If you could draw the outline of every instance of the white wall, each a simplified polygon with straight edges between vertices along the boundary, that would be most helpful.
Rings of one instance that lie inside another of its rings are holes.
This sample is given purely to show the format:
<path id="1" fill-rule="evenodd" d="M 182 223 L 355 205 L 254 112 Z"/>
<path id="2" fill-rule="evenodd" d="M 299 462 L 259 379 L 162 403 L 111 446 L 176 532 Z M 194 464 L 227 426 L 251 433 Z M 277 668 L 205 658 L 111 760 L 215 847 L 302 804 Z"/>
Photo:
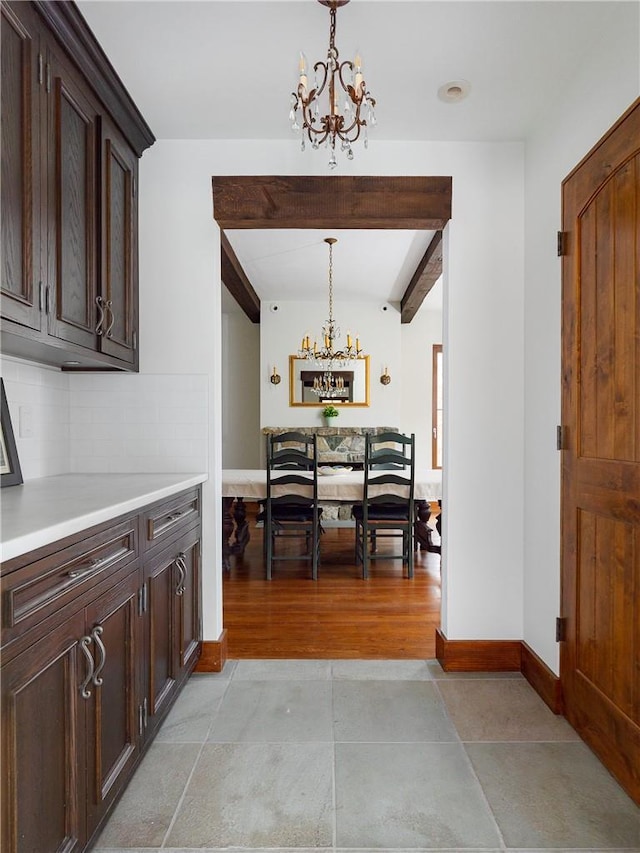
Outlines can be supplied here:
<path id="1" fill-rule="evenodd" d="M 433 344 L 442 344 L 442 311 L 430 309 L 425 301 L 411 322 L 401 326 L 402 346 L 402 370 L 391 380 L 399 384 L 402 397 L 401 410 L 402 414 L 400 422 L 403 432 L 416 434 L 416 467 L 430 468 L 432 464 L 431 442 L 432 414 L 432 354 Z"/>
<path id="2" fill-rule="evenodd" d="M 222 468 L 261 468 L 261 450 L 263 437 L 260 431 L 260 403 L 262 380 L 260 365 L 260 325 L 250 322 L 243 312 L 222 314 Z"/>
<path id="3" fill-rule="evenodd" d="M 304 334 L 308 332 L 312 340 L 320 337 L 322 325 L 327 315 L 327 302 L 297 302 L 279 301 L 277 313 L 270 311 L 271 303 L 263 303 L 261 313 L 261 426 L 322 426 L 321 409 L 314 406 L 289 406 L 289 355 L 296 354 Z M 385 303 L 387 310 L 383 312 L 377 303 L 353 303 L 335 298 L 334 315 L 343 333 L 343 342 L 347 329 L 357 330 L 362 348 L 370 357 L 370 406 L 341 407 L 336 426 L 401 426 L 401 408 L 400 381 L 383 387 L 378 378 L 384 366 L 388 365 L 390 374 L 399 377 L 401 366 L 400 307 Z M 284 380 L 275 387 L 269 381 L 269 376 L 275 364 Z"/>
<path id="4" fill-rule="evenodd" d="M 640 57 L 639 4 L 628 3 L 616 7 L 615 25 L 594 48 L 572 80 L 564 80 L 558 90 L 558 100 L 540 118 L 526 146 L 525 352 L 526 356 L 525 515 L 524 639 L 557 674 L 559 670 L 559 653 L 555 638 L 555 617 L 559 615 L 560 579 L 560 456 L 555 447 L 555 427 L 560 424 L 561 374 L 561 266 L 555 250 L 556 232 L 561 229 L 561 182 L 640 93 Z"/>
<path id="5" fill-rule="evenodd" d="M 351 162 L 340 163 L 341 174 L 453 175 L 453 220 L 446 234 L 449 252 L 445 285 L 448 289 L 449 317 L 444 333 L 450 389 L 448 425 L 445 442 L 450 463 L 445 475 L 446 532 L 452 545 L 443 557 L 443 571 L 450 594 L 443 602 L 443 627 L 450 638 L 510 638 L 522 636 L 523 304 L 523 146 L 516 143 L 421 143 L 399 144 L 377 142 Z M 300 153 L 295 142 L 266 141 L 160 141 L 142 157 L 140 186 L 141 258 L 141 350 L 143 371 L 207 373 L 209 386 L 210 478 L 204 497 L 205 533 L 204 564 L 205 638 L 216 639 L 222 629 L 220 546 L 221 397 L 219 239 L 211 208 L 211 175 L 225 174 L 327 174 L 325 151 Z M 501 518 L 500 548 L 479 547 L 484 540 L 492 541 L 477 502 L 488 493 Z M 399 388 L 392 383 L 387 390 L 396 395 Z M 500 412 L 500 429 L 496 429 L 496 412 Z"/>

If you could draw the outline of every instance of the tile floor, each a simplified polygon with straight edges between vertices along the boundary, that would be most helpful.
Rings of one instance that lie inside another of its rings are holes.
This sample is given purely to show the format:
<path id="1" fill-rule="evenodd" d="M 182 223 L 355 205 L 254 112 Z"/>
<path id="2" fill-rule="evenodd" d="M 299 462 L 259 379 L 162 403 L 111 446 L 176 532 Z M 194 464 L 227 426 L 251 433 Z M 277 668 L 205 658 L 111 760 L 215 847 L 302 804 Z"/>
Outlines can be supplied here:
<path id="1" fill-rule="evenodd" d="M 287 661 L 243 660 L 228 662 L 223 673 L 192 676 L 98 840 L 95 853 L 262 851 L 313 853 L 333 851 L 428 851 L 640 850 L 640 812 L 562 717 L 554 716 L 520 674 L 445 674 L 435 661 Z"/>

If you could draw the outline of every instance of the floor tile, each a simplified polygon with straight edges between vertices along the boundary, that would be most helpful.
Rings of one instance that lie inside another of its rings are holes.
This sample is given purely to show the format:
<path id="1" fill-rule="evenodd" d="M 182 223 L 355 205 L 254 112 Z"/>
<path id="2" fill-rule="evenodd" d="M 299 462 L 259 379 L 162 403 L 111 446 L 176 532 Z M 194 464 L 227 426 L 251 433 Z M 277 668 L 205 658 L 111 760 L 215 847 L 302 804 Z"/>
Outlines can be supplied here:
<path id="1" fill-rule="evenodd" d="M 280 660 L 267 659 L 263 660 L 238 660 L 233 677 L 235 681 L 242 680 L 319 680 L 329 680 L 331 676 L 331 660 Z"/>
<path id="2" fill-rule="evenodd" d="M 588 748 L 581 743 L 521 743 L 467 744 L 466 748 L 500 827 L 507 847 L 569 847 L 573 848 L 640 847 L 640 809 L 630 800 Z"/>
<path id="3" fill-rule="evenodd" d="M 423 660 L 333 660 L 332 665 L 332 674 L 335 680 L 408 680 L 412 681 L 425 680 L 431 680 L 432 676 L 427 661 Z"/>
<path id="4" fill-rule="evenodd" d="M 463 681 L 441 681 L 438 686 L 450 716 L 462 741 L 579 741 L 579 736 L 563 717 L 554 714 L 525 680 L 467 680 Z"/>
<path id="5" fill-rule="evenodd" d="M 446 714 L 444 705 L 434 684 L 420 681 L 335 681 L 334 686 L 334 729 L 336 741 L 380 742 L 435 741 L 457 741 L 457 735 Z"/>
<path id="6" fill-rule="evenodd" d="M 204 742 L 208 734 L 212 722 L 230 682 L 214 679 L 205 676 L 197 679 L 190 679 L 179 696 L 158 733 L 156 737 L 156 742 Z"/>
<path id="7" fill-rule="evenodd" d="M 459 743 L 403 744 L 349 744 L 336 744 L 337 846 L 371 849 L 409 847 L 452 848 L 496 847 L 500 845 L 500 839 L 493 819 L 462 747 Z"/>
<path id="8" fill-rule="evenodd" d="M 210 731 L 209 740 L 216 742 L 291 742 L 332 741 L 331 683 L 318 681 L 274 681 L 231 682 Z"/>
<path id="9" fill-rule="evenodd" d="M 154 742 L 145 756 L 97 842 L 97 847 L 120 848 L 157 847 L 161 845 L 201 748 L 199 744 L 175 744 Z"/>
<path id="10" fill-rule="evenodd" d="M 168 847 L 327 847 L 332 844 L 332 744 L 207 744 L 203 750 L 166 843 Z"/>
<path id="11" fill-rule="evenodd" d="M 233 676 L 237 666 L 238 661 L 229 659 L 225 663 L 222 671 L 218 672 L 193 672 L 190 677 L 190 680 L 196 680 L 202 678 L 221 680 L 228 680 Z"/>

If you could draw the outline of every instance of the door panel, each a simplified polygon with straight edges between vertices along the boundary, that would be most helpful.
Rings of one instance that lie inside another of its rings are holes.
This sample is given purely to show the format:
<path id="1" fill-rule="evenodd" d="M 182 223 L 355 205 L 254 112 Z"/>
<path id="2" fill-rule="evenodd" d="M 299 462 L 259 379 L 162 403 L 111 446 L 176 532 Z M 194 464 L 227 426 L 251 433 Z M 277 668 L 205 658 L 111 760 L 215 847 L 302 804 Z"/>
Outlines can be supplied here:
<path id="1" fill-rule="evenodd" d="M 152 730 L 157 723 L 157 718 L 171 698 L 178 675 L 178 669 L 175 649 L 177 645 L 174 602 L 177 574 L 175 570 L 175 554 L 169 553 L 155 559 L 148 575 L 148 639 L 149 661 L 148 684 L 148 705 L 149 725 Z"/>
<path id="2" fill-rule="evenodd" d="M 138 606 L 139 575 L 136 571 L 115 588 L 102 596 L 87 609 L 87 634 L 93 638 L 93 653 L 96 664 L 93 697 L 88 706 L 88 787 L 87 820 L 89 837 L 130 773 L 139 752 L 137 668 L 140 655 L 140 642 Z"/>
<path id="3" fill-rule="evenodd" d="M 87 97 L 86 89 L 71 66 L 59 56 L 52 55 L 49 76 L 51 81 L 49 126 L 50 130 L 48 275 L 49 291 L 49 333 L 62 339 L 91 349 L 95 348 L 97 268 L 96 240 L 97 222 L 96 179 L 96 139 L 97 105 Z"/>
<path id="4" fill-rule="evenodd" d="M 1 48 L 2 78 L 1 118 L 2 150 L 1 193 L 2 219 L 2 315 L 34 330 L 40 330 L 41 316 L 39 301 L 40 252 L 40 167 L 41 147 L 38 135 L 40 90 L 38 80 L 39 26 L 36 15 L 26 3 L 13 9 L 2 3 Z"/>
<path id="5" fill-rule="evenodd" d="M 106 322 L 100 338 L 101 350 L 131 364 L 135 362 L 134 333 L 136 329 L 137 312 L 135 278 L 137 266 L 137 248 L 135 236 L 137 229 L 134 189 L 137 166 L 137 158 L 110 122 L 103 116 L 101 153 L 102 161 L 102 298 L 106 304 Z"/>
<path id="6" fill-rule="evenodd" d="M 8 853 L 72 853 L 83 848 L 85 836 L 83 774 L 75 769 L 84 767 L 84 702 L 78 689 L 85 672 L 86 662 L 78 649 L 84 626 L 81 613 L 35 641 L 31 647 L 2 667 L 2 751 L 7 766 L 15 767 L 15 773 L 2 773 L 2 850 Z"/>
<path id="7" fill-rule="evenodd" d="M 563 259 L 563 421 L 567 434 L 562 466 L 562 606 L 568 633 L 561 654 L 561 674 L 567 717 L 634 798 L 640 800 L 640 108 L 639 101 L 563 183 L 563 228 L 569 235 L 569 252 Z"/>

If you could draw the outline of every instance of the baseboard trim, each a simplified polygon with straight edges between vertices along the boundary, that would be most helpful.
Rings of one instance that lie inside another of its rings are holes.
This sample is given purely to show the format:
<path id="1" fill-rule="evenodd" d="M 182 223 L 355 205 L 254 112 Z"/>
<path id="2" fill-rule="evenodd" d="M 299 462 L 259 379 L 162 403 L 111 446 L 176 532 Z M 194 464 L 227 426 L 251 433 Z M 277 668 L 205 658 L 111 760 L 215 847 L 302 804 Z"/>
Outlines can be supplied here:
<path id="1" fill-rule="evenodd" d="M 436 656 L 443 669 L 448 672 L 478 672 L 519 671 L 526 679 L 555 714 L 564 714 L 564 708 L 561 681 L 542 660 L 524 641 L 448 640 L 441 630 L 436 629 Z"/>
<path id="2" fill-rule="evenodd" d="M 523 641 L 522 646 L 522 674 L 555 714 L 564 714 L 564 705 L 561 681 L 559 677 L 555 675 L 536 653 Z"/>
<path id="3" fill-rule="evenodd" d="M 201 673 L 208 672 L 222 672 L 228 656 L 228 649 L 227 632 L 225 628 L 217 641 L 203 641 L 201 645 L 202 647 L 200 658 L 194 670 Z"/>
<path id="4" fill-rule="evenodd" d="M 499 640 L 448 640 L 440 629 L 436 629 L 436 656 L 443 669 L 448 672 L 481 671 L 521 671 L 521 641 Z"/>

